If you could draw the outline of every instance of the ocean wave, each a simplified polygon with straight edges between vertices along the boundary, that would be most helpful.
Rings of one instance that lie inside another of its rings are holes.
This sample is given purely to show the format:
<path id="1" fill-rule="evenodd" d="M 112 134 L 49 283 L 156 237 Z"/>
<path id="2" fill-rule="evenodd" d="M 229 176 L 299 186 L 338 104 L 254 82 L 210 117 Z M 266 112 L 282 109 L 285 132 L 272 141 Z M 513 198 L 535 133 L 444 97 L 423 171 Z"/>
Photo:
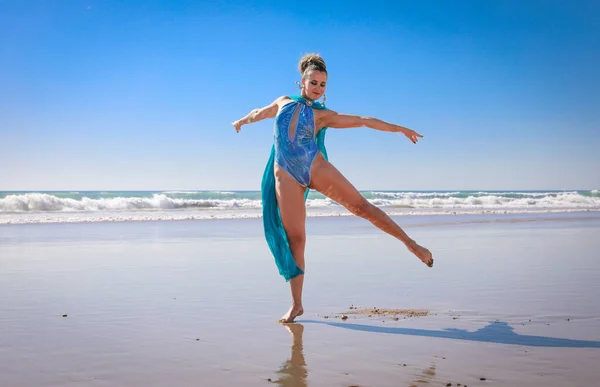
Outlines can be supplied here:
<path id="1" fill-rule="evenodd" d="M 375 191 L 370 191 L 366 193 L 365 197 L 370 198 L 382 198 L 393 199 L 397 198 L 420 197 L 429 197 L 433 198 L 438 197 L 449 197 L 453 196 L 460 195 L 461 192 L 457 191 L 453 192 L 409 192 L 411 191 L 403 192 L 397 192 Z"/>
<path id="2" fill-rule="evenodd" d="M 224 191 L 207 192 L 201 190 L 196 197 L 169 195 L 165 192 L 161 193 L 149 193 L 138 196 L 115 196 L 115 193 L 107 193 L 105 197 L 79 196 L 75 198 L 58 196 L 50 193 L 13 193 L 0 198 L 0 213 L 63 212 L 100 212 L 215 209 L 220 210 L 236 210 L 261 209 L 260 192 L 237 192 L 230 196 Z M 430 193 L 416 192 L 386 192 L 370 191 L 362 194 L 375 206 L 390 208 L 440 209 L 488 209 L 511 208 L 515 209 L 544 208 L 561 208 L 600 209 L 600 196 L 593 191 L 575 192 L 520 193 L 516 192 L 497 193 L 453 192 Z M 340 204 L 322 195 L 310 195 L 305 205 L 310 208 L 340 208 Z"/>
<path id="3" fill-rule="evenodd" d="M 600 208 L 600 198 L 594 197 L 584 196 L 576 192 L 564 192 L 542 195 L 532 195 L 528 197 L 513 197 L 490 194 L 479 196 L 470 195 L 465 197 L 434 197 L 410 196 L 394 200 L 376 199 L 370 200 L 373 204 L 384 207 L 438 208 L 529 208 L 533 207 L 544 208 Z"/>
<path id="4" fill-rule="evenodd" d="M 199 208 L 260 208 L 262 203 L 258 200 L 240 199 L 223 200 L 171 198 L 163 194 L 154 194 L 150 197 L 121 197 L 92 199 L 85 196 L 79 200 L 68 198 L 61 198 L 53 195 L 41 193 L 26 193 L 28 194 L 10 195 L 0 199 L 0 212 L 58 212 L 81 211 L 85 212 L 108 211 L 155 210 L 167 210 Z"/>
<path id="5" fill-rule="evenodd" d="M 209 195 L 226 195 L 231 196 L 229 195 L 234 195 L 237 193 L 230 191 L 163 191 L 162 194 L 171 195 L 202 195 L 200 194 Z"/>
<path id="6" fill-rule="evenodd" d="M 453 198 L 481 197 L 492 196 L 497 196 L 516 199 L 521 198 L 530 198 L 553 197 L 564 194 L 572 194 L 579 195 L 578 191 L 549 191 L 543 192 L 509 191 L 473 191 L 423 192 L 413 192 L 409 191 L 403 192 L 370 191 L 365 194 L 366 198 L 387 199 L 399 199 L 414 198 L 418 199 Z"/>

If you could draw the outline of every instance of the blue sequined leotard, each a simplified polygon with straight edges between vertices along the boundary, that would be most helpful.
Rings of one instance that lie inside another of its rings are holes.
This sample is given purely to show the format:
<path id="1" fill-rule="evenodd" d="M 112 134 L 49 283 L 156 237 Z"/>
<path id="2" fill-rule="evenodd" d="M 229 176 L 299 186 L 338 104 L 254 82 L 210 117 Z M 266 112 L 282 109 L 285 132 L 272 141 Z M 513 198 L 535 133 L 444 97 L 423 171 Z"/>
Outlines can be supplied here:
<path id="1" fill-rule="evenodd" d="M 310 167 L 319 150 L 327 161 L 328 159 L 324 141 L 327 128 L 322 128 L 315 137 L 314 130 L 314 113 L 311 109 L 327 109 L 318 102 L 313 102 L 311 108 L 306 100 L 300 96 L 290 96 L 293 101 L 283 107 L 276 118 L 275 127 L 275 141 L 271 149 L 270 156 L 264 170 L 261 187 L 263 222 L 265 237 L 280 274 L 288 281 L 293 278 L 304 273 L 296 264 L 291 252 L 285 229 L 282 222 L 276 195 L 276 185 L 274 173 L 275 162 L 291 174 L 300 184 L 307 186 L 310 182 Z M 300 110 L 293 138 L 289 138 L 289 125 L 293 120 L 295 108 Z M 310 189 L 306 189 L 304 197 L 306 201 Z"/>
<path id="2" fill-rule="evenodd" d="M 319 150 L 316 142 L 314 114 L 312 107 L 300 102 L 294 101 L 283 106 L 276 117 L 274 132 L 275 162 L 292 176 L 302 186 L 307 187 L 310 183 L 310 170 Z"/>

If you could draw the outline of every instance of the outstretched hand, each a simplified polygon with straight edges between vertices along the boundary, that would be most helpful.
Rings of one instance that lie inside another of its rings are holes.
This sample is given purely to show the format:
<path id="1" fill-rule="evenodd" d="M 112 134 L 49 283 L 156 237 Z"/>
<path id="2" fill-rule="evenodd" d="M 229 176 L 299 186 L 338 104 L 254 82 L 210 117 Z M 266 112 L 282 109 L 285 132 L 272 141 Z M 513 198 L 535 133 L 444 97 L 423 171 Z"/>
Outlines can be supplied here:
<path id="1" fill-rule="evenodd" d="M 237 133 L 239 133 L 241 130 L 242 125 L 239 120 L 238 121 L 234 121 L 232 124 L 234 127 Z"/>
<path id="2" fill-rule="evenodd" d="M 415 144 L 417 143 L 419 138 L 423 138 L 424 137 L 420 134 L 410 129 L 405 129 L 403 132 L 404 135 Z"/>

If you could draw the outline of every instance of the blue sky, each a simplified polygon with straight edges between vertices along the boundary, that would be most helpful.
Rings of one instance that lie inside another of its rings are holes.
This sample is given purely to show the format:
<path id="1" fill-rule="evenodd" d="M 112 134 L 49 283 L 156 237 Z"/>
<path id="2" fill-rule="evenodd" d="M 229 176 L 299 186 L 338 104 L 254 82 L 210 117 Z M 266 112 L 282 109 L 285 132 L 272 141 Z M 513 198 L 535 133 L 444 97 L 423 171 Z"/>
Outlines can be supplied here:
<path id="1" fill-rule="evenodd" d="M 273 124 L 270 120 L 244 127 L 238 136 L 230 124 L 253 108 L 268 104 L 278 96 L 296 94 L 297 61 L 306 51 L 323 54 L 329 70 L 328 108 L 344 113 L 368 115 L 409 127 L 426 136 L 417 146 L 401 136 L 364 128 L 327 131 L 327 144 L 331 161 L 360 189 L 438 190 L 451 189 L 600 189 L 600 23 L 600 6 L 595 1 L 323 1 L 319 2 L 255 1 L 16 1 L 0 0 L 0 190 L 61 190 L 258 189 L 272 141 Z"/>

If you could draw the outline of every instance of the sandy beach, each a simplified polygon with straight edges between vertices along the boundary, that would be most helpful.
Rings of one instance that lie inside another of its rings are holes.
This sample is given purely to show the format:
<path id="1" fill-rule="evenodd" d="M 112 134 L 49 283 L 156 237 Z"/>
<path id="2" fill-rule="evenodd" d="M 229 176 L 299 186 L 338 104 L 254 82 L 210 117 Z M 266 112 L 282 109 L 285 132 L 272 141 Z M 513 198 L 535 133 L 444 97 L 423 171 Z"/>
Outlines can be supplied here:
<path id="1" fill-rule="evenodd" d="M 425 386 L 593 386 L 600 383 L 600 262 L 596 259 L 600 248 L 600 216 L 593 212 L 553 214 L 525 214 L 408 216 L 397 218 L 411 236 L 434 251 L 435 268 L 426 268 L 399 243 L 362 220 L 351 217 L 309 218 L 305 291 L 305 315 L 286 327 L 276 322 L 289 306 L 289 286 L 278 273 L 262 235 L 261 219 L 243 219 L 0 225 L 0 386 Z M 427 311 L 423 313 L 352 313 L 376 308 Z"/>
<path id="2" fill-rule="evenodd" d="M 600 53 L 600 1 L 359 1 L 298 3 L 287 1 L 0 1 L 0 387 L 600 387 Z M 279 241 L 287 228 L 296 254 L 304 239 L 298 214 L 306 214 L 306 244 L 303 288 L 294 286 L 294 308 L 289 284 L 280 274 L 262 229 L 265 218 L 270 244 L 287 279 L 298 272 Z M 434 254 L 430 268 L 398 241 L 355 213 L 402 237 L 430 266 L 430 257 L 371 207 L 389 215 L 411 238 Z M 302 289 L 302 312 L 293 323 L 279 323 L 300 312 L 297 297 Z"/>

